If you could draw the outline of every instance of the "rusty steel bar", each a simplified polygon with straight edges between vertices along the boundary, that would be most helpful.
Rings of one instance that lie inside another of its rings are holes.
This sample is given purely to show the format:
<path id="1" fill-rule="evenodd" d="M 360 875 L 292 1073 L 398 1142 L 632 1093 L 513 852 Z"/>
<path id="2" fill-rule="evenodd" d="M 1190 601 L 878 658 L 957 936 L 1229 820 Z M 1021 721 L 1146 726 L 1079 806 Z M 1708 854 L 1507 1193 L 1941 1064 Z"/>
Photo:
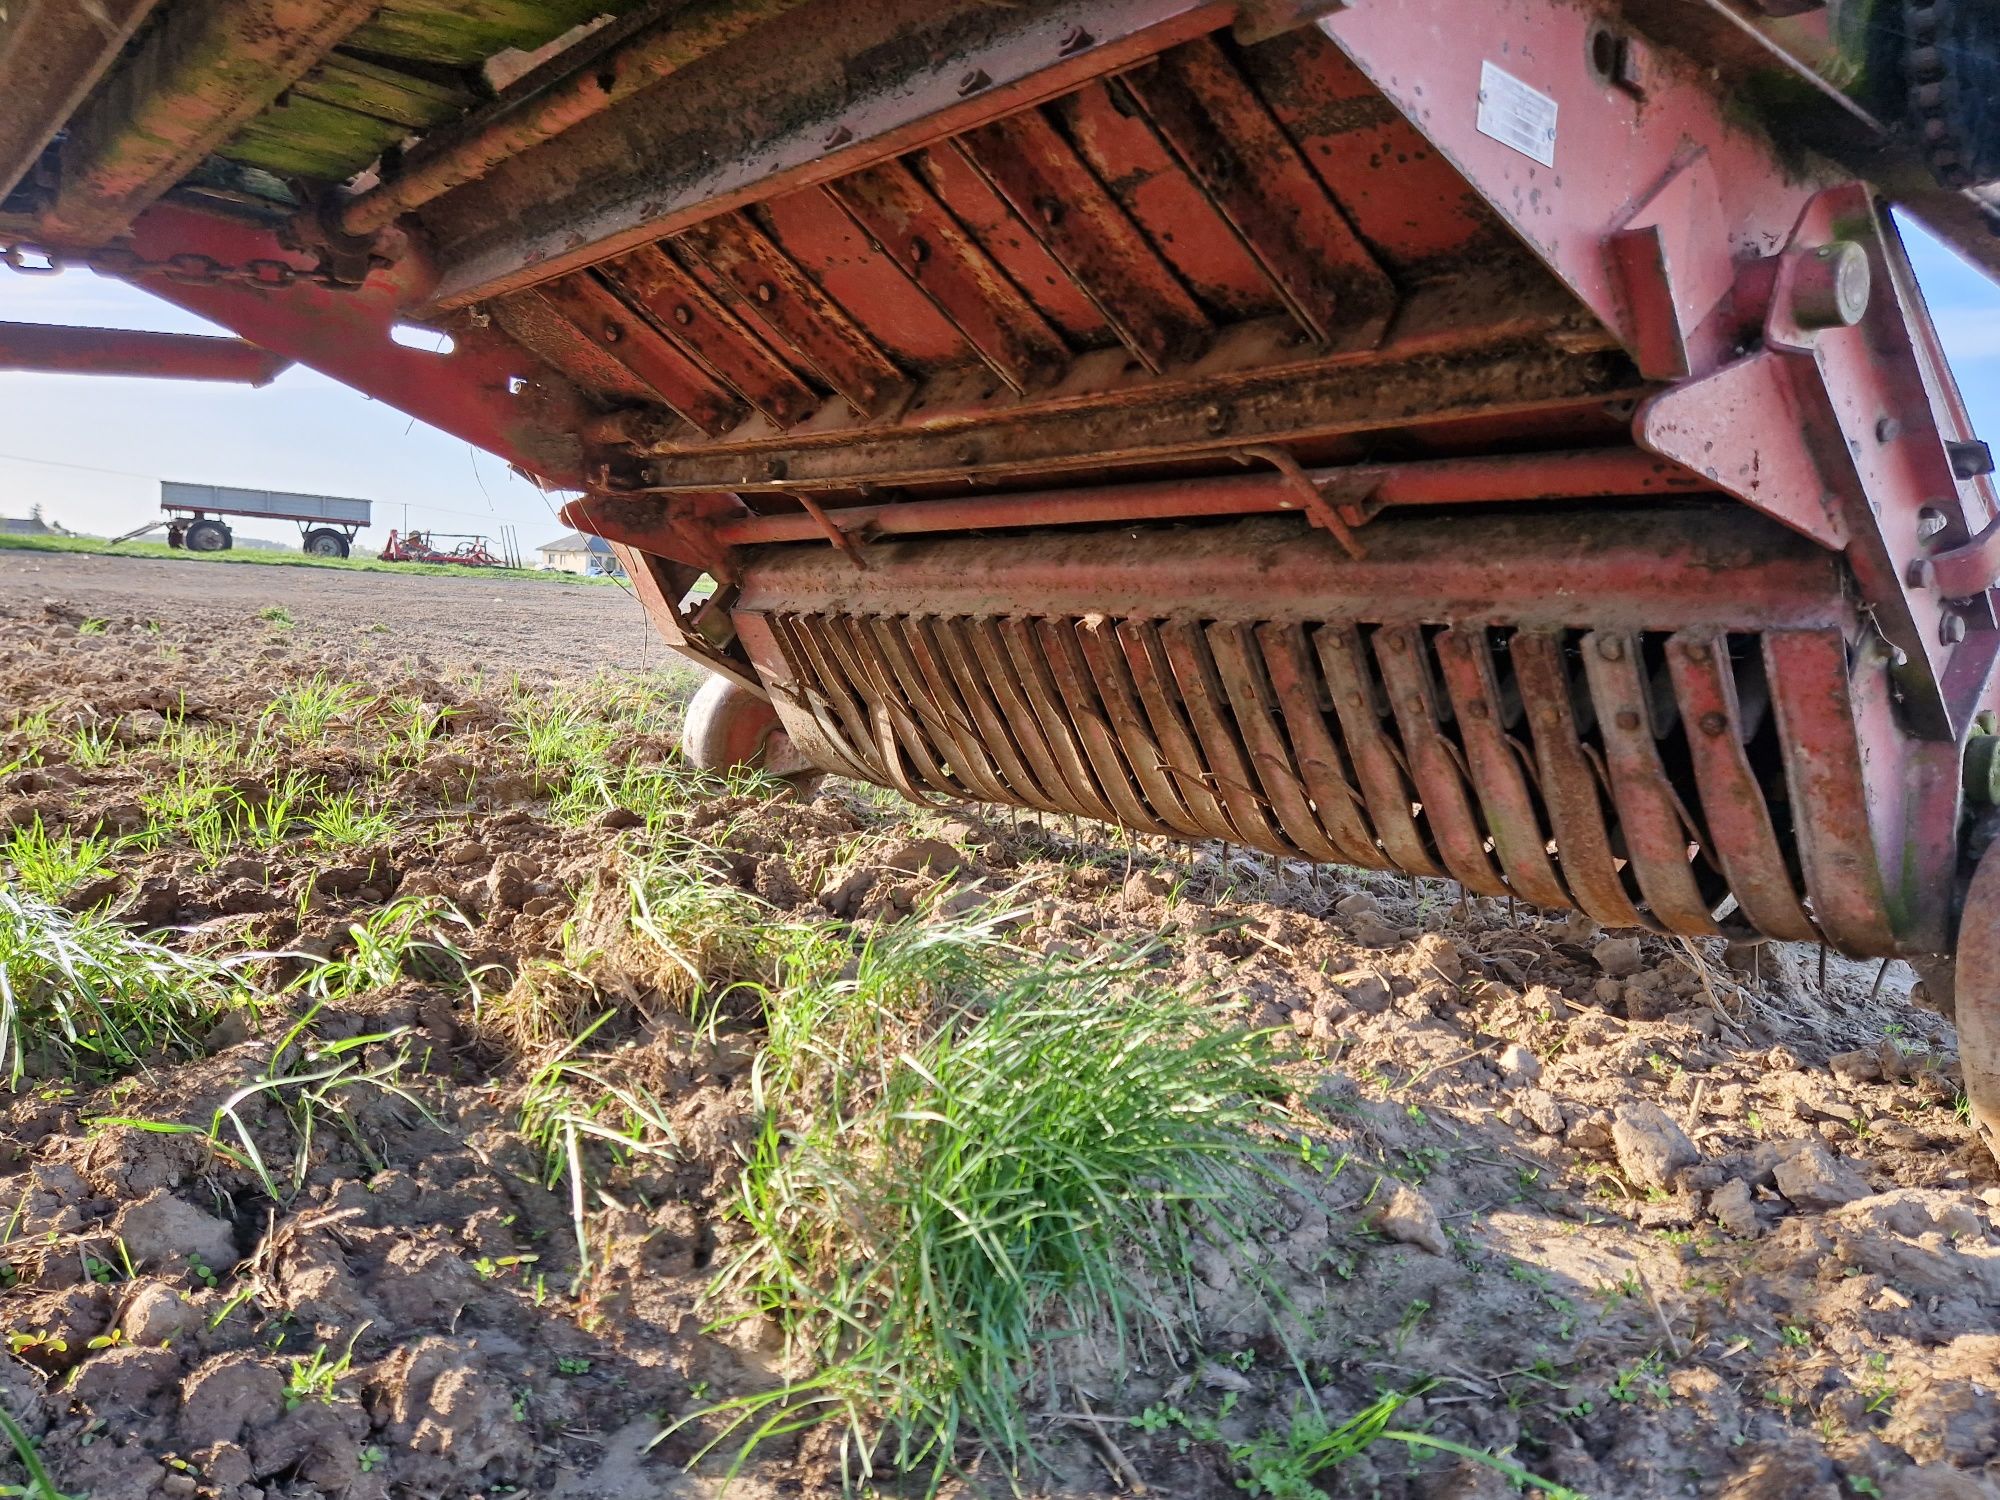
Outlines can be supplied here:
<path id="1" fill-rule="evenodd" d="M 1154 481 L 1088 489 L 1061 489 L 955 499 L 852 506 L 829 511 L 846 531 L 878 536 L 1003 527 L 1114 523 L 1127 521 L 1259 514 L 1303 509 L 1296 487 L 1286 476 L 1257 474 Z M 1371 481 L 1370 507 L 1412 506 L 1624 496 L 1701 494 L 1709 482 L 1673 463 L 1633 449 L 1486 456 L 1305 470 L 1314 485 Z M 724 518 L 709 529 L 715 541 L 731 546 L 814 540 L 825 534 L 809 513 Z"/>
<path id="2" fill-rule="evenodd" d="M 1583 638 L 1583 656 L 1626 852 L 1652 915 L 1671 931 L 1684 935 L 1713 935 L 1719 931 L 1712 917 L 1713 902 L 1702 894 L 1689 856 L 1692 844 L 1707 844 L 1687 825 L 1682 805 L 1662 765 L 1649 682 L 1638 636 L 1616 631 L 1595 631 Z"/>
<path id="3" fill-rule="evenodd" d="M 74 109 L 80 104 L 156 4 L 158 0 L 99 0 L 87 5 L 75 0 L 16 0 L 0 11 L 0 198 L 5 198 L 25 178 Z"/>
<path id="4" fill-rule="evenodd" d="M 1580 908 L 1595 920 L 1609 927 L 1657 926 L 1640 915 L 1620 873 L 1604 811 L 1605 778 L 1580 739 L 1577 721 L 1577 695 L 1559 635 L 1518 631 L 1509 643 L 1509 653 L 1529 717 L 1541 792 L 1555 836 L 1561 877 Z"/>
<path id="5" fill-rule="evenodd" d="M 1267 678 L 1278 704 L 1304 786 L 1312 800 L 1314 813 L 1329 838 L 1344 851 L 1344 861 L 1365 868 L 1393 867 L 1379 848 L 1365 818 L 1363 800 L 1349 776 L 1346 759 L 1328 726 L 1317 675 L 1303 629 L 1296 625 L 1281 626 L 1262 624 L 1256 630 Z"/>
<path id="6" fill-rule="evenodd" d="M 173 6 L 158 29 L 108 78 L 96 97 L 72 122 L 60 155 L 60 183 L 43 219 L 42 237 L 56 244 L 100 244 L 115 236 L 238 129 L 270 105 L 378 8 L 378 0 L 214 0 L 205 6 Z"/>
<path id="7" fill-rule="evenodd" d="M 237 338 L 62 326 L 0 321 L 0 370 L 158 378 L 266 385 L 293 362 L 290 358 Z"/>
<path id="8" fill-rule="evenodd" d="M 364 237 L 452 189 L 480 179 L 507 160 L 548 141 L 624 99 L 681 70 L 800 5 L 804 0 L 700 0 L 675 10 L 667 20 L 590 58 L 587 65 L 530 94 L 503 100 L 451 130 L 434 135 L 385 182 L 348 200 L 339 210 L 338 225 L 345 234 Z"/>
<path id="9" fill-rule="evenodd" d="M 1229 22 L 1235 8 L 1222 0 L 1099 0 L 1085 16 L 1057 6 L 995 6 L 979 0 L 875 0 L 866 6 L 841 6 L 822 24 L 770 27 L 760 47 L 726 47 L 671 88 L 629 100 L 567 131 L 559 142 L 506 163 L 430 203 L 423 221 L 437 236 L 446 265 L 436 296 L 440 306 L 459 306 L 566 272 L 754 202 L 809 188 L 1069 91 L 1090 79 Z"/>
<path id="10" fill-rule="evenodd" d="M 1703 815 L 1718 858 L 1744 916 L 1761 932 L 1782 939 L 1815 943 L 1823 939 L 1801 906 L 1774 828 L 1766 793 L 1757 781 L 1744 746 L 1751 735 L 1739 704 L 1727 637 L 1719 632 L 1683 632 L 1667 641 L 1667 654 L 1699 788 Z"/>

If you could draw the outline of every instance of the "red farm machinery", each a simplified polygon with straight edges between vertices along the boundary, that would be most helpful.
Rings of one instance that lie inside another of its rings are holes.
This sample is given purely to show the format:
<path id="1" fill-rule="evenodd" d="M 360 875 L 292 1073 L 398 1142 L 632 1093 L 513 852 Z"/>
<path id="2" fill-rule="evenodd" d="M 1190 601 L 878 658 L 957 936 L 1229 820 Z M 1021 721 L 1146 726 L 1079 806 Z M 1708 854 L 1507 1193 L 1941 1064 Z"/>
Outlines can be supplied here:
<path id="1" fill-rule="evenodd" d="M 45 369 L 140 359 L 162 373 L 263 373 L 271 357 L 310 365 L 575 493 L 565 521 L 611 541 L 666 640 L 715 673 L 690 738 L 698 760 L 835 771 L 928 799 L 1008 803 L 1312 860 L 1408 872 L 1666 934 L 1760 936 L 1916 961 L 1958 1022 L 1971 1105 L 1991 1141 L 2000 1124 L 2000 705 L 1997 495 L 1899 239 L 1899 215 L 2000 273 L 2000 7 L 1969 0 L 855 0 L 522 0 L 491 8 L 413 0 L 13 0 L 0 24 L 0 243 L 17 271 L 91 266 L 231 328 L 244 342 L 16 332 Z M 407 323 L 450 335 L 445 353 L 396 342 Z"/>

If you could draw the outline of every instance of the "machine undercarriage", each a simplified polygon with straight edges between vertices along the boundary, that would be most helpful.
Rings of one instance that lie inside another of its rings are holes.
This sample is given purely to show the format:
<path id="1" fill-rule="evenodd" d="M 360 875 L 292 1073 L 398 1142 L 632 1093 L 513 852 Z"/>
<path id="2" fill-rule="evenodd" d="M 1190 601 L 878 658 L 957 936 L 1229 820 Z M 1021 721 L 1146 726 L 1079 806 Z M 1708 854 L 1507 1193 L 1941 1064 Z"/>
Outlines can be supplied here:
<path id="1" fill-rule="evenodd" d="M 1994 832 L 2000 502 L 1910 270 L 1893 209 L 2000 274 L 2000 19 L 1944 0 L 1245 0 L 1103 0 L 1081 5 L 745 0 L 518 4 L 505 22 L 418 0 L 118 0 L 118 36 L 32 0 L 0 22 L 0 237 L 16 270 L 92 265 L 499 453 L 570 500 L 564 519 L 612 542 L 664 636 L 731 686 L 704 693 L 698 756 L 860 776 L 917 798 L 1008 803 L 1316 860 L 1435 876 L 1629 928 L 1823 943 L 1849 955 L 1919 958 L 1940 1001 L 1955 1003 L 1975 1115 L 2000 1132 L 2000 879 Z M 14 364 L 75 369 L 107 348 L 4 330 Z M 193 339 L 143 356 L 198 377 L 250 366 Z M 392 341 L 412 321 L 451 335 L 443 355 Z"/>

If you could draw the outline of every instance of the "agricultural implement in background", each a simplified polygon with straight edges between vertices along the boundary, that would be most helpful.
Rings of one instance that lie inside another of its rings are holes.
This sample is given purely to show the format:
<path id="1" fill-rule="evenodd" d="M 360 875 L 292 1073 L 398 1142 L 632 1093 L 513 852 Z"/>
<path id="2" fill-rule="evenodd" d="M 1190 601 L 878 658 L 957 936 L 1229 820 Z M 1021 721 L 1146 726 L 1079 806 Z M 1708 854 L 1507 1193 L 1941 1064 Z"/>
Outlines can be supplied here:
<path id="1" fill-rule="evenodd" d="M 234 546 L 234 533 L 223 517 L 287 520 L 299 525 L 302 552 L 316 558 L 347 558 L 356 534 L 370 523 L 370 500 L 161 481 L 161 505 L 165 519 L 151 522 L 112 539 L 114 546 L 165 526 L 169 546 L 199 552 L 221 552 Z"/>
<path id="2" fill-rule="evenodd" d="M 380 561 L 446 564 L 478 568 L 507 566 L 507 560 L 491 551 L 489 539 L 481 535 L 413 531 L 403 532 L 391 528 L 387 543 L 379 555 Z M 445 548 L 438 543 L 457 543 Z"/>
<path id="3" fill-rule="evenodd" d="M 436 0 L 14 0 L 0 26 L 0 229 L 17 270 L 86 266 L 135 281 L 275 356 L 304 362 L 578 493 L 565 520 L 612 541 L 667 640 L 714 672 L 690 744 L 701 758 L 834 770 L 935 800 L 1007 802 L 1315 860 L 1411 872 L 1668 934 L 1763 936 L 1916 959 L 1959 1024 L 1971 1107 L 1991 1142 L 2000 1127 L 2000 793 L 1996 492 L 1906 260 L 1892 207 L 2000 272 L 2000 8 L 1967 0 L 883 0 L 531 0 L 480 10 Z M 442 354 L 396 341 L 409 323 L 450 335 Z"/>

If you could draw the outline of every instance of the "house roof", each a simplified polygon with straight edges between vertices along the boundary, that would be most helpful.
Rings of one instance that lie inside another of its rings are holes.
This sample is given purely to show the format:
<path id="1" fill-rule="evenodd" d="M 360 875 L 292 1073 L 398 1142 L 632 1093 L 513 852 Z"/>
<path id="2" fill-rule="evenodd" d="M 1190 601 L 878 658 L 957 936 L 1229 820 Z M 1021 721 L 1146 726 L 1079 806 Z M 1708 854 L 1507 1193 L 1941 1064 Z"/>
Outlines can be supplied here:
<path id="1" fill-rule="evenodd" d="M 537 550 L 544 554 L 586 552 L 610 556 L 611 546 L 603 537 L 573 531 L 548 543 L 540 545 Z"/>
<path id="2" fill-rule="evenodd" d="M 56 535 L 61 534 L 39 519 L 32 517 L 20 518 L 0 517 L 0 534 L 40 536 L 45 535 Z"/>

